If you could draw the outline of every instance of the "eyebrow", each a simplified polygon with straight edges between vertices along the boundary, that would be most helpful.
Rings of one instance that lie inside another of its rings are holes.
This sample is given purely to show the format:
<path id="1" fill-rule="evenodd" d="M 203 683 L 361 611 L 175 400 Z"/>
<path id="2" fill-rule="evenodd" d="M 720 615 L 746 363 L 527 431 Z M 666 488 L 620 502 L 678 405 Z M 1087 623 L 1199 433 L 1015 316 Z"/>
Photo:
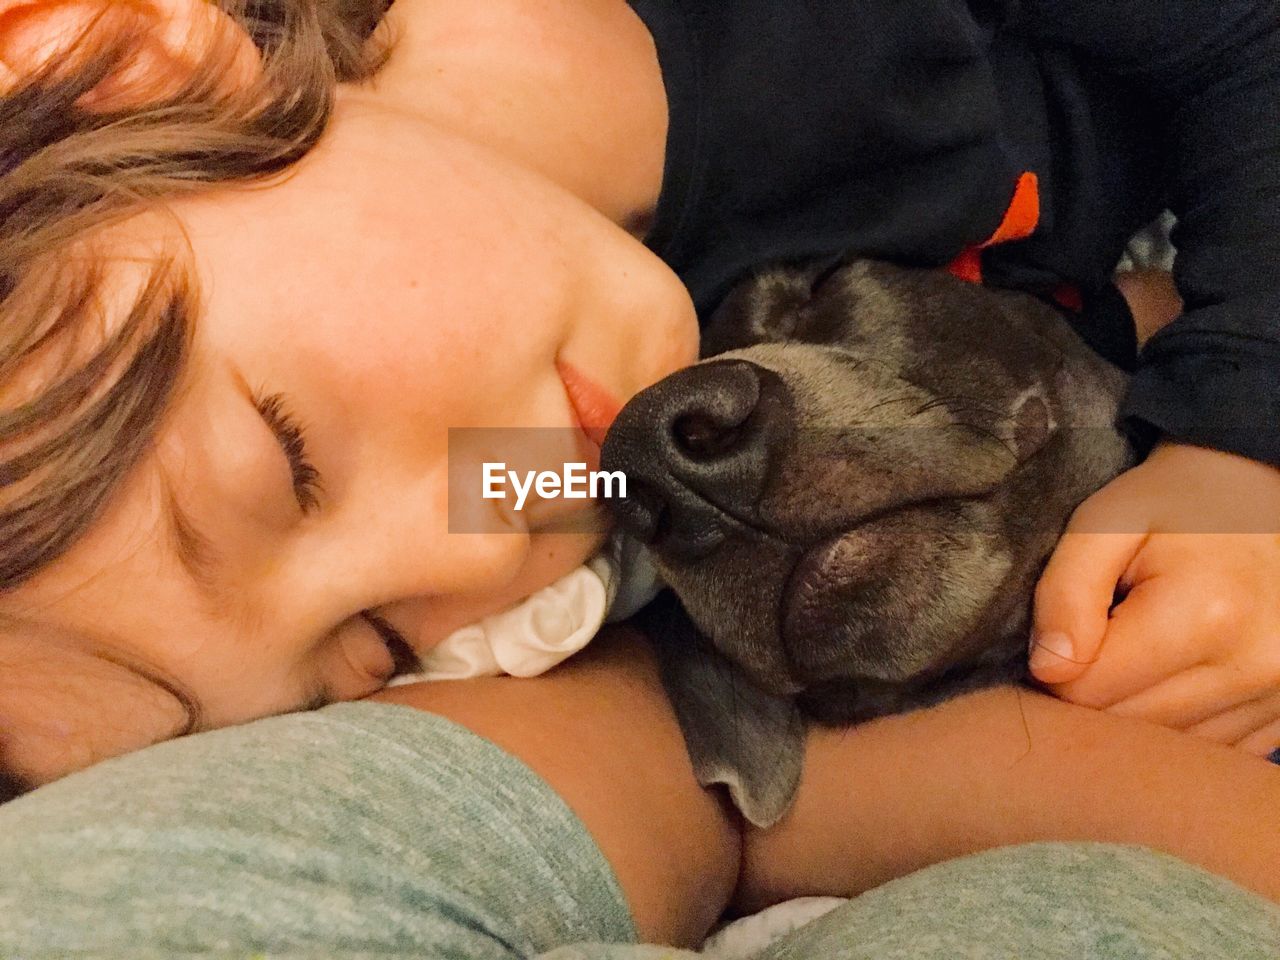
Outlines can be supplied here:
<path id="1" fill-rule="evenodd" d="M 167 472 L 161 470 L 164 504 L 162 512 L 168 539 L 181 566 L 189 578 L 206 597 L 212 599 L 220 596 L 224 580 L 225 564 L 223 557 L 214 544 L 213 540 L 197 526 L 188 512 L 184 510 L 176 495 Z"/>

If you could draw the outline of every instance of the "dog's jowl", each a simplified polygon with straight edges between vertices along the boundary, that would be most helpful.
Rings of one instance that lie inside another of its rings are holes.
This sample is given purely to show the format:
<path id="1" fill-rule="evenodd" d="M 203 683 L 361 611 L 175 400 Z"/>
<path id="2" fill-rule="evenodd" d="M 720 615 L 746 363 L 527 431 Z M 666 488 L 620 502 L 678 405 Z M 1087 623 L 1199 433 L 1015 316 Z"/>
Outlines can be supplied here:
<path id="1" fill-rule="evenodd" d="M 825 723 L 852 722 L 933 703 L 967 689 L 1024 678 L 1033 586 L 1075 506 L 1131 464 L 1131 453 L 1115 422 L 1125 376 L 1086 347 L 1055 309 L 1028 295 L 974 286 L 945 274 L 853 259 L 808 267 L 782 266 L 762 272 L 730 294 L 709 325 L 701 364 L 672 375 L 631 400 L 607 435 L 601 466 L 628 475 L 628 497 L 610 502 L 624 528 L 648 544 L 663 575 L 680 599 L 651 609 L 649 627 L 698 772 L 705 782 L 725 783 L 753 822 L 770 822 L 783 812 L 800 771 L 803 717 Z"/>

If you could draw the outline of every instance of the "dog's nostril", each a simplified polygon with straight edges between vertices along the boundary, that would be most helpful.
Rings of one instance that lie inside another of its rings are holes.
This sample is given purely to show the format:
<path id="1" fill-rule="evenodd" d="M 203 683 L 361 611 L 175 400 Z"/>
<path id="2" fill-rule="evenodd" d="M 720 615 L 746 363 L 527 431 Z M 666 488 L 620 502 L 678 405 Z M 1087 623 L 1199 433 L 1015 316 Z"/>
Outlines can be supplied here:
<path id="1" fill-rule="evenodd" d="M 742 423 L 724 424 L 703 413 L 690 413 L 679 416 L 672 425 L 674 440 L 684 452 L 696 457 L 712 457 L 731 449 L 737 441 Z"/>

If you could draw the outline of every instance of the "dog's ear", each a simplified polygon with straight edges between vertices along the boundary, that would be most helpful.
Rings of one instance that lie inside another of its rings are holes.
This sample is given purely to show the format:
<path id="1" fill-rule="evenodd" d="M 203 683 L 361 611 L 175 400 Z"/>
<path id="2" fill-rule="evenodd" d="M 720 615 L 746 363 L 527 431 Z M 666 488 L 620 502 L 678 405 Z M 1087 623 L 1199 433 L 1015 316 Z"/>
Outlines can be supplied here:
<path id="1" fill-rule="evenodd" d="M 703 786 L 723 785 L 744 817 L 756 827 L 769 827 L 789 809 L 799 782 L 805 751 L 805 726 L 794 701 L 773 696 L 758 689 L 696 629 L 672 592 L 664 591 L 638 618 L 655 647 L 665 688 L 674 708 L 697 779 Z"/>

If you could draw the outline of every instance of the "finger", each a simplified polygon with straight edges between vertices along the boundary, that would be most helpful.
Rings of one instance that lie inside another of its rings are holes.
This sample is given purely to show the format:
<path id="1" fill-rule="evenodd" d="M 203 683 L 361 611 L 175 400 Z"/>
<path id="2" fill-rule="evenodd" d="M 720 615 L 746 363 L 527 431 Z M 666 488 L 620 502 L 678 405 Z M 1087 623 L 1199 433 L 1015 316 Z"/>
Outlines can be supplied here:
<path id="1" fill-rule="evenodd" d="M 1236 671 L 1225 670 L 1217 665 L 1210 664 L 1191 667 L 1137 693 L 1120 700 L 1108 707 L 1108 713 L 1138 718 L 1167 727 L 1184 730 L 1213 718 L 1224 721 L 1237 709 L 1268 696 L 1270 692 L 1258 690 L 1258 684 Z M 1240 736 L 1257 728 L 1256 722 L 1242 730 Z M 1237 738 L 1209 738 L 1234 743 Z"/>
<path id="2" fill-rule="evenodd" d="M 1158 576 L 1140 582 L 1113 611 L 1106 630 L 1104 657 L 1087 672 L 1076 680 L 1052 686 L 1056 695 L 1076 703 L 1099 708 L 1107 708 L 1203 663 L 1208 657 L 1208 647 L 1200 641 L 1203 604 L 1194 591 L 1186 588 L 1176 579 Z"/>
<path id="3" fill-rule="evenodd" d="M 1274 751 L 1280 744 L 1280 718 L 1277 718 L 1253 733 L 1237 742 L 1237 746 L 1252 754 L 1265 757 Z"/>
<path id="4" fill-rule="evenodd" d="M 1146 534 L 1124 533 L 1080 533 L 1069 529 L 1054 551 L 1036 588 L 1030 666 L 1033 676 L 1045 683 L 1063 683 L 1080 677 L 1097 658 L 1108 624 L 1108 616 L 1117 586 L 1145 539 Z"/>
<path id="5" fill-rule="evenodd" d="M 1184 728 L 1186 732 L 1201 738 L 1224 744 L 1236 744 L 1280 718 L 1280 693 L 1270 690 L 1251 700 L 1238 704 L 1234 707 Z"/>

